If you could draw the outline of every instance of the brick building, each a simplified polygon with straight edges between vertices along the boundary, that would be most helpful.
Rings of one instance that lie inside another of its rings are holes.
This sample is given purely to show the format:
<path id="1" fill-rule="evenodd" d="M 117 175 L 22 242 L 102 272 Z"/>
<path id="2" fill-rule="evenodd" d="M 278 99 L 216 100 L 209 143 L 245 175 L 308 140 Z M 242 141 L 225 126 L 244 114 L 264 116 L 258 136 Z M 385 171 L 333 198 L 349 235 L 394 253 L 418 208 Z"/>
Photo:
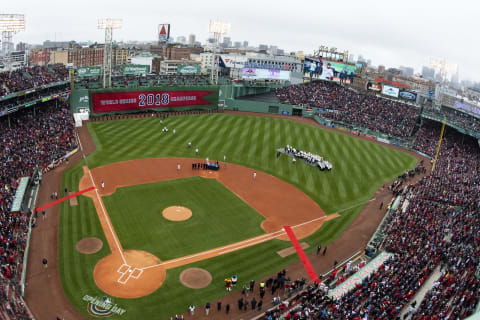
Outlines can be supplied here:
<path id="1" fill-rule="evenodd" d="M 73 64 L 75 67 L 86 66 L 90 66 L 103 65 L 104 57 L 104 48 L 96 47 L 98 48 L 82 48 L 70 50 L 68 54 L 68 62 Z"/>
<path id="2" fill-rule="evenodd" d="M 48 64 L 50 59 L 50 52 L 49 50 L 41 49 L 31 49 L 28 56 L 29 65 L 34 65 L 43 66 Z"/>
<path id="3" fill-rule="evenodd" d="M 203 47 L 190 47 L 174 45 L 172 46 L 166 46 L 152 45 L 150 48 L 150 53 L 153 55 L 162 57 L 166 60 L 180 60 L 184 59 L 189 60 L 191 54 L 199 54 L 204 51 Z"/>

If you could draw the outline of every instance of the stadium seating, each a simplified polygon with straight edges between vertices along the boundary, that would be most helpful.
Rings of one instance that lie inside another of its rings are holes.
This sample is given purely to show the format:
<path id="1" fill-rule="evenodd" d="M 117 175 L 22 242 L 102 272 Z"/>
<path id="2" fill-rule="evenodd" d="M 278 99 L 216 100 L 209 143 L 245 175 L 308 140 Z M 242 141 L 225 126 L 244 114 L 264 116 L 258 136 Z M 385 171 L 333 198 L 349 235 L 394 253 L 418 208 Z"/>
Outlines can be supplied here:
<path id="1" fill-rule="evenodd" d="M 368 278 L 360 285 L 337 301 L 332 300 L 316 285 L 312 285 L 305 291 L 295 297 L 292 309 L 285 312 L 275 312 L 265 315 L 264 319 L 280 319 L 280 316 L 293 319 L 365 319 L 397 319 L 404 308 L 410 308 L 408 304 L 413 303 L 418 308 L 403 314 L 417 320 L 443 319 L 464 319 L 474 312 L 479 300 L 480 282 L 474 275 L 480 259 L 480 201 L 478 197 L 480 193 L 480 154 L 477 142 L 452 131 L 444 139 L 435 171 L 414 185 L 407 186 L 403 193 L 404 199 L 409 201 L 408 209 L 403 212 L 401 204 L 395 212 L 393 220 L 388 230 L 383 249 L 394 254 L 393 259 L 384 263 L 379 270 Z M 413 147 L 433 156 L 440 133 L 440 124 L 428 123 L 418 133 Z M 423 301 L 413 302 L 414 295 L 436 268 L 440 275 Z"/>
<path id="2" fill-rule="evenodd" d="M 57 65 L 41 66 L 27 67 L 10 72 L 6 72 L 0 73 L 0 97 L 17 92 L 48 84 L 60 81 L 68 80 L 69 75 L 67 70 L 63 64 L 55 64 Z"/>
<path id="3" fill-rule="evenodd" d="M 164 86 L 184 86 L 209 85 L 209 80 L 208 76 L 202 75 L 158 75 L 136 76 L 117 76 L 112 76 L 112 87 L 119 88 L 145 87 Z M 75 81 L 75 88 L 81 88 L 96 89 L 102 87 L 101 79 L 97 77 L 93 78 L 77 78 Z"/>
<path id="4" fill-rule="evenodd" d="M 297 295 L 289 306 L 280 305 L 266 315 L 264 319 L 278 319 L 282 317 L 290 319 L 362 319 L 395 319 L 412 303 L 416 293 L 432 274 L 440 273 L 426 299 L 417 302 L 417 309 L 410 315 L 412 319 L 462 319 L 473 313 L 479 301 L 480 281 L 474 276 L 480 258 L 480 153 L 477 141 L 447 128 L 435 171 L 415 184 L 406 186 L 402 193 L 403 199 L 409 202 L 408 210 L 396 209 L 381 248 L 395 255 L 360 285 L 337 301 L 332 301 L 318 285 L 310 285 L 308 289 Z M 28 318 L 27 312 L 16 297 L 19 285 L 29 219 L 28 213 L 13 215 L 9 211 L 20 176 L 30 176 L 36 166 L 44 167 L 76 147 L 73 124 L 69 108 L 64 104 L 48 103 L 36 108 L 35 117 L 30 109 L 19 111 L 12 116 L 9 124 L 6 118 L 0 118 L 0 250 L 1 256 L 0 279 L 0 319 L 4 313 L 13 318 Z M 410 137 L 420 111 L 406 104 L 357 93 L 333 83 L 315 82 L 304 86 L 294 86 L 278 89 L 276 94 L 283 103 L 309 105 L 327 110 L 322 116 L 399 137 Z M 63 79 L 69 75 L 61 67 L 33 67 L 7 74 L 0 74 L 0 95 Z M 114 79 L 115 85 L 184 85 L 209 83 L 206 77 L 171 76 L 142 78 Z M 428 122 L 415 135 L 412 148 L 434 157 L 441 124 Z M 477 127 L 478 121 L 453 112 L 450 116 L 465 124 Z M 89 80 L 80 80 L 89 86 Z M 99 78 L 92 82 L 99 84 Z M 334 283 L 340 283 L 344 277 Z"/>
<path id="5" fill-rule="evenodd" d="M 73 134 L 74 128 L 71 114 L 67 105 L 60 103 L 57 108 L 54 100 L 36 108 L 35 116 L 31 109 L 19 111 L 10 120 L 10 126 L 7 117 L 0 118 L 0 241 L 0 251 L 1 257 L 0 280 L 3 290 L 0 290 L 0 318 L 2 318 L 2 313 L 9 314 L 12 319 L 27 319 L 26 311 L 17 298 L 20 284 L 29 218 L 29 213 L 20 213 L 14 214 L 10 213 L 11 206 L 20 177 L 31 176 L 37 166 L 44 167 L 63 156 L 76 147 L 76 141 Z"/>
<path id="6" fill-rule="evenodd" d="M 304 84 L 280 88 L 275 91 L 282 104 L 301 105 L 316 108 L 322 108 L 321 117 L 343 122 L 347 123 L 353 126 L 359 127 L 386 134 L 390 136 L 406 138 L 411 135 L 415 124 L 420 114 L 420 109 L 404 103 L 375 96 L 358 93 L 348 88 L 339 85 L 333 82 L 321 81 L 317 81 L 302 85 Z"/>

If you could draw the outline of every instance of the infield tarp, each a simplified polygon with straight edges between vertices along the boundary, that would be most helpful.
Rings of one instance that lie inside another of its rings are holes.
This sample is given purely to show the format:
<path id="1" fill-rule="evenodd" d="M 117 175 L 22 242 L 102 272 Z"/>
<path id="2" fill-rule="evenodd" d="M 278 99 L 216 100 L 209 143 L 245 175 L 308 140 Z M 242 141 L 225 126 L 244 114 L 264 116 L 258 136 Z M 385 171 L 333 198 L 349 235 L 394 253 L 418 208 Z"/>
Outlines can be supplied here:
<path id="1" fill-rule="evenodd" d="M 14 200 L 13 200 L 11 208 L 11 212 L 17 212 L 22 210 L 21 205 L 23 201 L 30 177 L 22 177 L 17 188 Z"/>

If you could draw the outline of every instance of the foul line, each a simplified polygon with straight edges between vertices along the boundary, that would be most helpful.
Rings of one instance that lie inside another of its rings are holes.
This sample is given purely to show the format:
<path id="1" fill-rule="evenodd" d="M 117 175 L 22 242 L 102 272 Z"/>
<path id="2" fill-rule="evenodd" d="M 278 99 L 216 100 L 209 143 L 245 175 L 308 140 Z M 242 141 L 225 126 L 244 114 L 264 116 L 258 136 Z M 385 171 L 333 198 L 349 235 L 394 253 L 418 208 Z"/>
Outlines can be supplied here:
<path id="1" fill-rule="evenodd" d="M 85 155 L 81 141 L 77 131 L 77 138 L 79 142 L 80 148 L 82 152 L 83 159 L 84 159 L 87 165 L 87 169 L 94 189 L 95 189 L 96 196 L 98 201 L 100 205 L 106 221 L 117 248 L 121 256 L 123 263 L 128 265 L 128 264 L 124 256 L 123 251 L 119 243 L 119 241 L 114 231 L 109 218 L 104 207 L 103 202 L 100 197 L 98 191 L 98 190 L 93 179 L 90 169 L 88 167 L 88 162 L 85 156 Z"/>
<path id="2" fill-rule="evenodd" d="M 284 228 L 292 243 L 292 244 L 296 251 L 302 263 L 310 278 L 313 282 L 318 283 L 320 282 L 311 264 L 301 246 L 296 236 L 292 230 L 293 229 L 289 226 L 284 226 Z"/>
<path id="3" fill-rule="evenodd" d="M 52 202 L 45 205 L 39 208 L 35 209 L 36 212 L 39 212 L 50 207 L 59 203 L 77 196 L 92 190 L 96 188 L 93 187 L 91 187 L 80 191 L 64 197 Z"/>
<path id="4" fill-rule="evenodd" d="M 341 209 L 342 210 L 337 211 L 339 214 L 339 212 L 343 212 L 354 208 L 359 206 L 364 205 L 368 203 L 376 200 L 376 198 L 376 197 L 369 200 L 355 204 L 349 207 Z"/>
<path id="5" fill-rule="evenodd" d="M 181 261 L 190 259 L 214 253 L 218 256 L 231 252 L 239 250 L 243 248 L 259 244 L 275 238 L 277 238 L 286 234 L 283 228 L 277 231 L 261 235 L 254 238 L 249 239 L 217 248 L 208 250 L 203 252 L 179 258 L 166 261 L 162 263 L 157 264 L 142 268 L 142 270 L 163 266 Z M 318 221 L 334 216 L 333 214 L 328 216 L 324 216 L 307 221 L 291 227 L 292 229 L 295 228 Z"/>

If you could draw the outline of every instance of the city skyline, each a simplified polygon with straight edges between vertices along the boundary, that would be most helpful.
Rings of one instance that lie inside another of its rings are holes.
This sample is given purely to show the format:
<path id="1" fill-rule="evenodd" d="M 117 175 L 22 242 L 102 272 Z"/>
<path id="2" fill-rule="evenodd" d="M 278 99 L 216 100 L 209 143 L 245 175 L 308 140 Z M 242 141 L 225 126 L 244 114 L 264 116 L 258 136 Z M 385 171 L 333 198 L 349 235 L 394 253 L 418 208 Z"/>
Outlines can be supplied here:
<path id="1" fill-rule="evenodd" d="M 431 58 L 440 58 L 460 66 L 460 79 L 478 80 L 479 65 L 476 61 L 477 44 L 471 40 L 470 30 L 478 30 L 480 25 L 474 15 L 480 6 L 473 2 L 465 4 L 461 10 L 452 10 L 451 4 L 444 1 L 404 1 L 401 6 L 386 5 L 378 0 L 367 0 L 360 3 L 347 0 L 342 4 L 342 11 L 331 5 L 308 1 L 294 10 L 289 8 L 287 3 L 282 1 L 266 1 L 259 3 L 248 0 L 240 6 L 214 1 L 195 2 L 186 0 L 163 4 L 145 0 L 136 2 L 137 12 L 129 6 L 109 0 L 100 3 L 87 0 L 74 10 L 68 10 L 62 1 L 48 0 L 41 3 L 26 1 L 19 3 L 8 3 L 2 6 L 4 13 L 23 13 L 26 17 L 26 31 L 14 36 L 14 43 L 23 42 L 40 45 L 44 40 L 66 41 L 70 40 L 103 42 L 104 33 L 96 27 L 98 18 L 123 18 L 123 27 L 114 31 L 114 40 L 119 41 L 154 41 L 159 23 L 171 23 L 171 37 L 195 35 L 197 40 L 203 43 L 208 37 L 208 20 L 217 18 L 232 23 L 228 36 L 234 41 L 247 41 L 252 45 L 269 44 L 283 49 L 287 52 L 300 51 L 310 54 L 321 45 L 347 50 L 357 57 L 361 55 L 372 60 L 374 65 L 383 65 L 390 67 L 411 66 L 419 74 L 424 66 L 428 66 Z"/>

